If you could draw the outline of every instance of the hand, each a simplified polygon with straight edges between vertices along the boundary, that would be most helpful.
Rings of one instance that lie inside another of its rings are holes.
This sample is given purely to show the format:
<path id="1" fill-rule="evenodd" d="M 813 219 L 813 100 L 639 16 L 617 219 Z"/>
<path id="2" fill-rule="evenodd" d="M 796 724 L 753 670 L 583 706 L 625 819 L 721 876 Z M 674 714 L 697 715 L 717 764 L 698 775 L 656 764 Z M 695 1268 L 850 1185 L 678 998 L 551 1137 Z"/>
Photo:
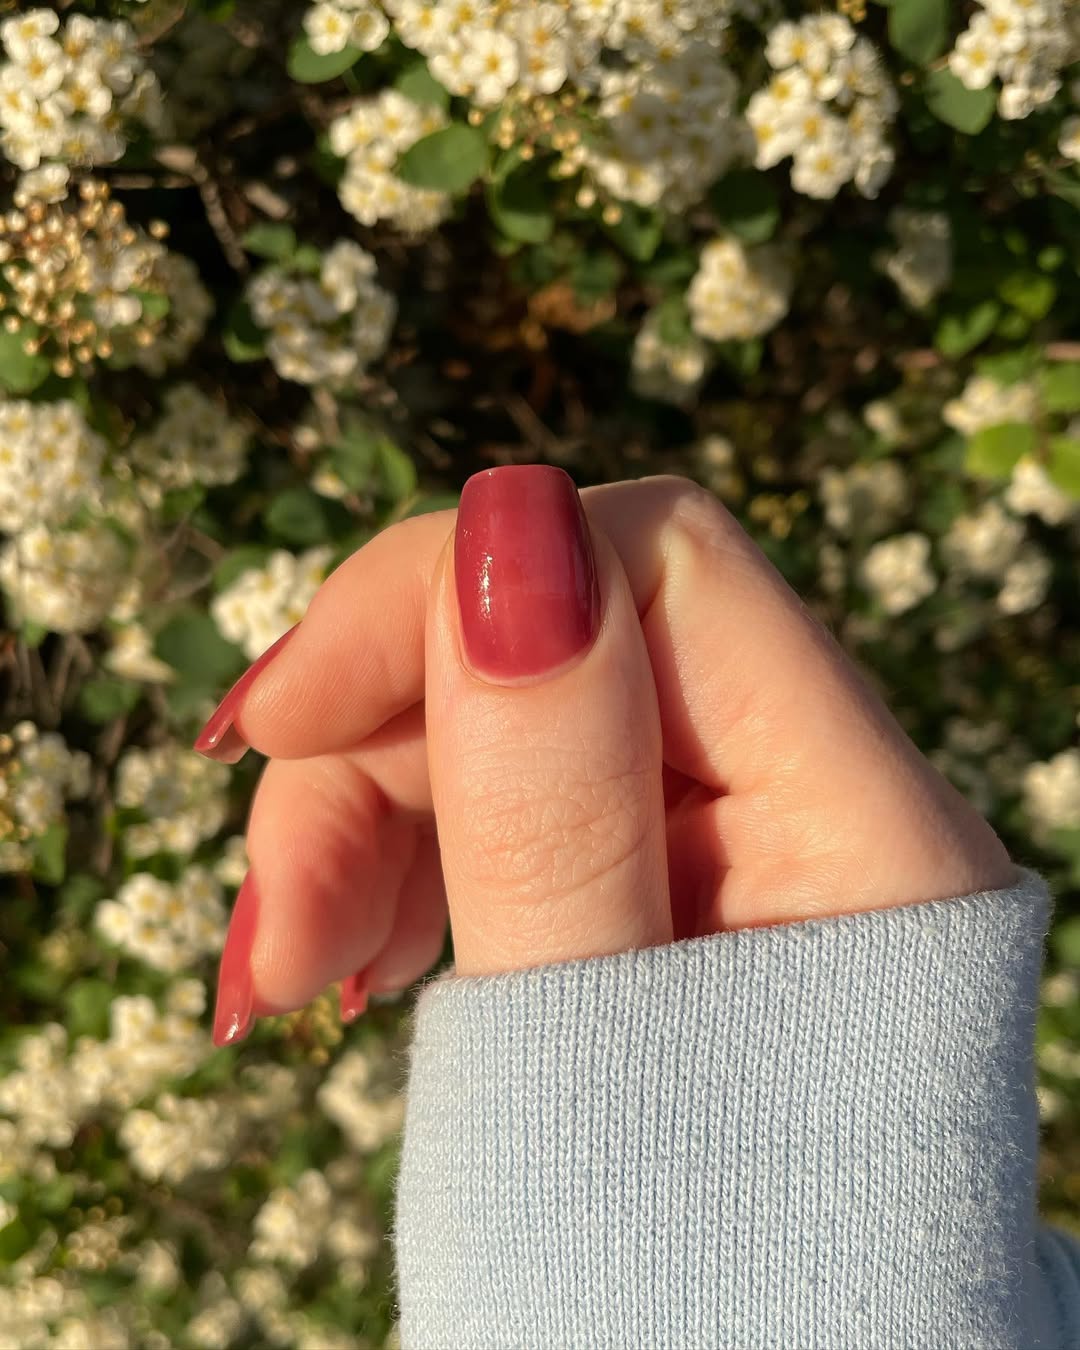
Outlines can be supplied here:
<path id="1" fill-rule="evenodd" d="M 224 1044 L 246 1035 L 253 1015 L 296 1009 L 342 978 L 344 1014 L 362 1007 L 367 992 L 400 990 L 427 972 L 442 951 L 449 912 L 458 976 L 488 975 L 731 930 L 946 898 L 1011 885 L 1018 874 L 993 830 L 921 755 L 856 667 L 720 503 L 687 480 L 659 477 L 586 489 L 579 496 L 561 469 L 524 465 L 487 471 L 468 480 L 458 509 L 407 520 L 382 532 L 323 583 L 302 623 L 231 690 L 197 745 L 231 761 L 249 744 L 268 756 L 247 829 L 251 871 L 237 901 L 222 964 L 214 1038 Z"/>

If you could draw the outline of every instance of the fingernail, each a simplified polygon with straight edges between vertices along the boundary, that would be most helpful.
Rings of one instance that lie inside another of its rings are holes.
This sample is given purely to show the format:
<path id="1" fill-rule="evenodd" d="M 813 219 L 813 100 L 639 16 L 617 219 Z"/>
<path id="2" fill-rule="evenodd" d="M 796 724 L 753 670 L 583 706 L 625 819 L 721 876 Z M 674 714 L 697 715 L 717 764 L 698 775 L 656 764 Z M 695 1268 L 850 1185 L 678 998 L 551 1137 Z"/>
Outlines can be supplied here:
<path id="1" fill-rule="evenodd" d="M 508 682 L 549 673 L 583 651 L 596 638 L 601 606 L 589 530 L 574 483 L 563 470 L 545 465 L 504 466 L 479 473 L 467 480 L 460 500 L 455 539 L 455 576 L 466 655 L 476 674 L 496 682 Z"/>
<path id="2" fill-rule="evenodd" d="M 253 873 L 249 871 L 239 890 L 233 910 L 220 963 L 212 1037 L 214 1044 L 220 1047 L 237 1044 L 247 1036 L 254 1019 L 254 993 L 250 962 L 258 916 L 259 900 Z"/>
<path id="3" fill-rule="evenodd" d="M 221 701 L 205 725 L 194 743 L 194 749 L 202 755 L 225 764 L 234 764 L 240 760 L 249 747 L 234 724 L 243 702 L 253 682 L 297 631 L 298 623 L 278 639 L 242 674 Z"/>
<path id="4" fill-rule="evenodd" d="M 340 1014 L 342 1022 L 350 1023 L 366 1010 L 368 999 L 366 968 L 342 981 L 340 996 Z"/>

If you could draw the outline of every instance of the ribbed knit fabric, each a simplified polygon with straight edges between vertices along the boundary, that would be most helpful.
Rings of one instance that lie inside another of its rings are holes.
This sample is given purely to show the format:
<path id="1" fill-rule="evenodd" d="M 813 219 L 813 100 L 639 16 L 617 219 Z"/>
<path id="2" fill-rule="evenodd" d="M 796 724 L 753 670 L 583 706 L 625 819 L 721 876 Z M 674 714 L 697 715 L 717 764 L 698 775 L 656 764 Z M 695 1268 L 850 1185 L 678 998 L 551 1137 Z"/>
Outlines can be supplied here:
<path id="1" fill-rule="evenodd" d="M 1080 1346 L 1080 1246 L 1036 1219 L 1037 1112 L 1034 1091 L 1034 1028 L 1050 899 L 1043 878 L 1027 868 L 1014 888 L 830 919 L 719 934 L 655 948 L 490 977 L 436 976 L 421 990 L 414 1016 L 405 1131 L 394 1231 L 404 1350 L 708 1350 L 875 1350 L 996 1350 Z"/>

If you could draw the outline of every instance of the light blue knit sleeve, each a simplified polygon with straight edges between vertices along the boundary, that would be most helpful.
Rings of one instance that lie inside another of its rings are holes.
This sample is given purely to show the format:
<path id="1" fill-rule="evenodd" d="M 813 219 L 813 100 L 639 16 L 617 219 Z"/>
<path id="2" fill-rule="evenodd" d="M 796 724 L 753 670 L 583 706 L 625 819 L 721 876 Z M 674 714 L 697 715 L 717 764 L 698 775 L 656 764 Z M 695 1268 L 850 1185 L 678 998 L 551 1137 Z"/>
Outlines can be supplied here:
<path id="1" fill-rule="evenodd" d="M 1037 1219 L 1034 1030 L 1051 897 L 1041 876 L 1023 868 L 1013 888 L 849 916 L 725 933 L 666 946 L 490 977 L 437 976 L 422 988 L 414 1014 L 404 1140 L 394 1232 L 403 1350 L 876 1350 L 1021 1350 L 1080 1346 L 1080 1245 Z"/>

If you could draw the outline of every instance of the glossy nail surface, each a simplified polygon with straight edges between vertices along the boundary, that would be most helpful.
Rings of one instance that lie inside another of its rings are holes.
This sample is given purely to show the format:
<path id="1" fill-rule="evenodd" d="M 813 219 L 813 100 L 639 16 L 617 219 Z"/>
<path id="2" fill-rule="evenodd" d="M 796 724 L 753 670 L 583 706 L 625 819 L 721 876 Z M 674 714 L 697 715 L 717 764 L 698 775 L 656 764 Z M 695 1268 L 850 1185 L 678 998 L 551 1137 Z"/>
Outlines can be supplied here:
<path id="1" fill-rule="evenodd" d="M 253 983 L 250 962 L 258 918 L 259 898 L 253 873 L 249 871 L 237 895 L 220 964 L 213 1028 L 213 1042 L 220 1047 L 237 1044 L 248 1034 L 255 1016 Z"/>
<path id="2" fill-rule="evenodd" d="M 366 1010 L 368 999 L 366 968 L 342 981 L 340 996 L 340 1014 L 342 1022 L 347 1023 L 352 1022 Z"/>
<path id="3" fill-rule="evenodd" d="M 509 682 L 542 675 L 564 664 L 592 643 L 599 627 L 600 605 L 594 557 L 588 527 L 574 483 L 564 471 L 549 465 L 506 466 L 476 474 L 466 482 L 460 501 L 455 538 L 455 579 L 461 615 L 461 628 L 468 661 L 478 675 L 496 682 Z"/>
<path id="4" fill-rule="evenodd" d="M 244 672 L 224 697 L 200 733 L 194 744 L 194 749 L 201 754 L 222 763 L 231 764 L 238 762 L 249 747 L 235 726 L 235 721 L 244 700 L 254 681 L 297 631 L 298 623 L 276 641 Z"/>

